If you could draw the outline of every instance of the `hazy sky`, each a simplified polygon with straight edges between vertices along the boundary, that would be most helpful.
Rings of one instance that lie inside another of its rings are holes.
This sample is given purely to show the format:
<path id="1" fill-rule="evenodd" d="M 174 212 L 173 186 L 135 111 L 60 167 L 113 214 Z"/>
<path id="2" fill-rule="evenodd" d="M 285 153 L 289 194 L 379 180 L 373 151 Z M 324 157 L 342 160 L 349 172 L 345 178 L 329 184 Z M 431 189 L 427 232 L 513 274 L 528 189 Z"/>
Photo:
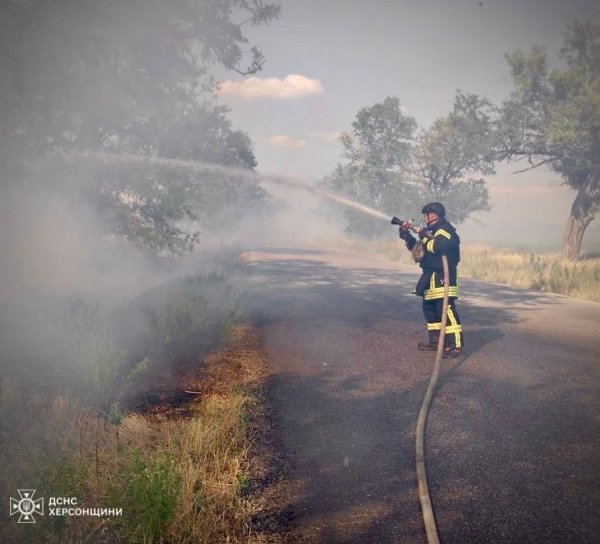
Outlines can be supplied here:
<path id="1" fill-rule="evenodd" d="M 330 173 L 341 157 L 341 146 L 336 138 L 340 132 L 349 130 L 358 110 L 382 101 L 387 96 L 397 96 L 408 114 L 424 127 L 450 110 L 457 89 L 479 94 L 497 103 L 508 95 L 511 86 L 504 54 L 516 48 L 528 49 L 536 44 L 544 46 L 556 62 L 566 24 L 575 18 L 600 20 L 600 1 L 585 0 L 281 0 L 282 17 L 267 27 L 244 27 L 247 37 L 265 53 L 267 61 L 255 77 L 222 72 L 221 101 L 231 107 L 231 119 L 236 127 L 248 132 L 254 143 L 260 170 L 314 180 Z M 573 191 L 556 186 L 559 180 L 542 171 L 527 176 L 510 174 L 519 167 L 514 165 L 490 180 L 492 211 L 478 216 L 486 225 L 483 236 L 497 237 L 508 221 L 528 221 L 532 233 L 548 228 L 560 236 L 574 196 Z M 524 216 L 532 208 L 543 213 L 533 218 Z M 597 221 L 590 226 L 591 239 L 600 228 Z"/>

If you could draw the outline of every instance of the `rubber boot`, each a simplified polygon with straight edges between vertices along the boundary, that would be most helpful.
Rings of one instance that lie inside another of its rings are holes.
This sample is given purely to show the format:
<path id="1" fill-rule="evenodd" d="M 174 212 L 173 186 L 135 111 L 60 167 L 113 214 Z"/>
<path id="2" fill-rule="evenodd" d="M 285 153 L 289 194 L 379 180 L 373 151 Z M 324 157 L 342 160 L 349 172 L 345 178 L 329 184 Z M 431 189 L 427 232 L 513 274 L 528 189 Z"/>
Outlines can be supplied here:
<path id="1" fill-rule="evenodd" d="M 452 359 L 460 357 L 462 354 L 462 350 L 463 349 L 452 346 L 446 346 L 442 355 L 443 360 L 444 359 Z"/>
<path id="2" fill-rule="evenodd" d="M 418 349 L 422 351 L 436 351 L 440 333 L 440 331 L 428 331 L 429 338 L 429 342 L 419 342 L 417 345 Z"/>

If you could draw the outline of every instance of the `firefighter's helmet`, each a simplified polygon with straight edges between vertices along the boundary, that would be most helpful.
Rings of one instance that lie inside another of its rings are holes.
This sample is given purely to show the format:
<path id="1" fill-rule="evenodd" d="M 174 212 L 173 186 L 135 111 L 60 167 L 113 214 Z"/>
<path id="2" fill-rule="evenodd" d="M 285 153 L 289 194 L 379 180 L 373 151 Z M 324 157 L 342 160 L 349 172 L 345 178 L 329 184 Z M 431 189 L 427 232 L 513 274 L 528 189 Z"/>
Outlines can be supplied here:
<path id="1" fill-rule="evenodd" d="M 445 217 L 446 213 L 445 207 L 441 203 L 437 202 L 432 202 L 427 204 L 422 208 L 421 212 L 422 214 L 435 213 L 438 217 L 443 218 Z"/>

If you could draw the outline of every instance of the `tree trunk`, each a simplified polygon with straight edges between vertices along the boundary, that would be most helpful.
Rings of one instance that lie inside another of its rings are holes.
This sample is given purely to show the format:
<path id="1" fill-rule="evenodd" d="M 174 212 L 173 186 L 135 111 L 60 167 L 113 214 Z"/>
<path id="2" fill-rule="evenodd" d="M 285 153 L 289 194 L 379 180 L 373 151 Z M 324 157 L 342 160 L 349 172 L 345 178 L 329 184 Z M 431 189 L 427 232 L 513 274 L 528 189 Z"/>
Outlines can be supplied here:
<path id="1" fill-rule="evenodd" d="M 567 259 L 574 261 L 578 259 L 581 249 L 582 241 L 584 233 L 590 221 L 586 221 L 571 215 L 568 219 L 562 246 L 562 256 Z"/>
<path id="2" fill-rule="evenodd" d="M 578 259 L 580 254 L 582 241 L 585 231 L 589 224 L 594 219 L 593 206 L 593 201 L 591 197 L 593 183 L 589 182 L 579 189 L 571 209 L 571 213 L 568 219 L 563 240 L 562 249 L 562 256 L 567 259 L 574 261 Z"/>

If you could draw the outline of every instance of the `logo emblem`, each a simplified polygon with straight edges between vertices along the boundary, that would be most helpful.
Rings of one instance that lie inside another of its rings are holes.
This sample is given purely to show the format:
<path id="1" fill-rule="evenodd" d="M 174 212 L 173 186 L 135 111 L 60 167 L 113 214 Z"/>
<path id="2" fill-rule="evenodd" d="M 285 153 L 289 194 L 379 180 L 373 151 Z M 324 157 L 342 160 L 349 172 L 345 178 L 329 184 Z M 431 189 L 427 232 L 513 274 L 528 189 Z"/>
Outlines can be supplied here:
<path id="1" fill-rule="evenodd" d="M 19 489 L 18 492 L 20 499 L 18 500 L 11 497 L 10 500 L 10 517 L 18 513 L 20 514 L 18 523 L 35 523 L 34 514 L 43 515 L 44 511 L 43 497 L 34 501 L 33 497 L 36 490 L 28 489 Z"/>

